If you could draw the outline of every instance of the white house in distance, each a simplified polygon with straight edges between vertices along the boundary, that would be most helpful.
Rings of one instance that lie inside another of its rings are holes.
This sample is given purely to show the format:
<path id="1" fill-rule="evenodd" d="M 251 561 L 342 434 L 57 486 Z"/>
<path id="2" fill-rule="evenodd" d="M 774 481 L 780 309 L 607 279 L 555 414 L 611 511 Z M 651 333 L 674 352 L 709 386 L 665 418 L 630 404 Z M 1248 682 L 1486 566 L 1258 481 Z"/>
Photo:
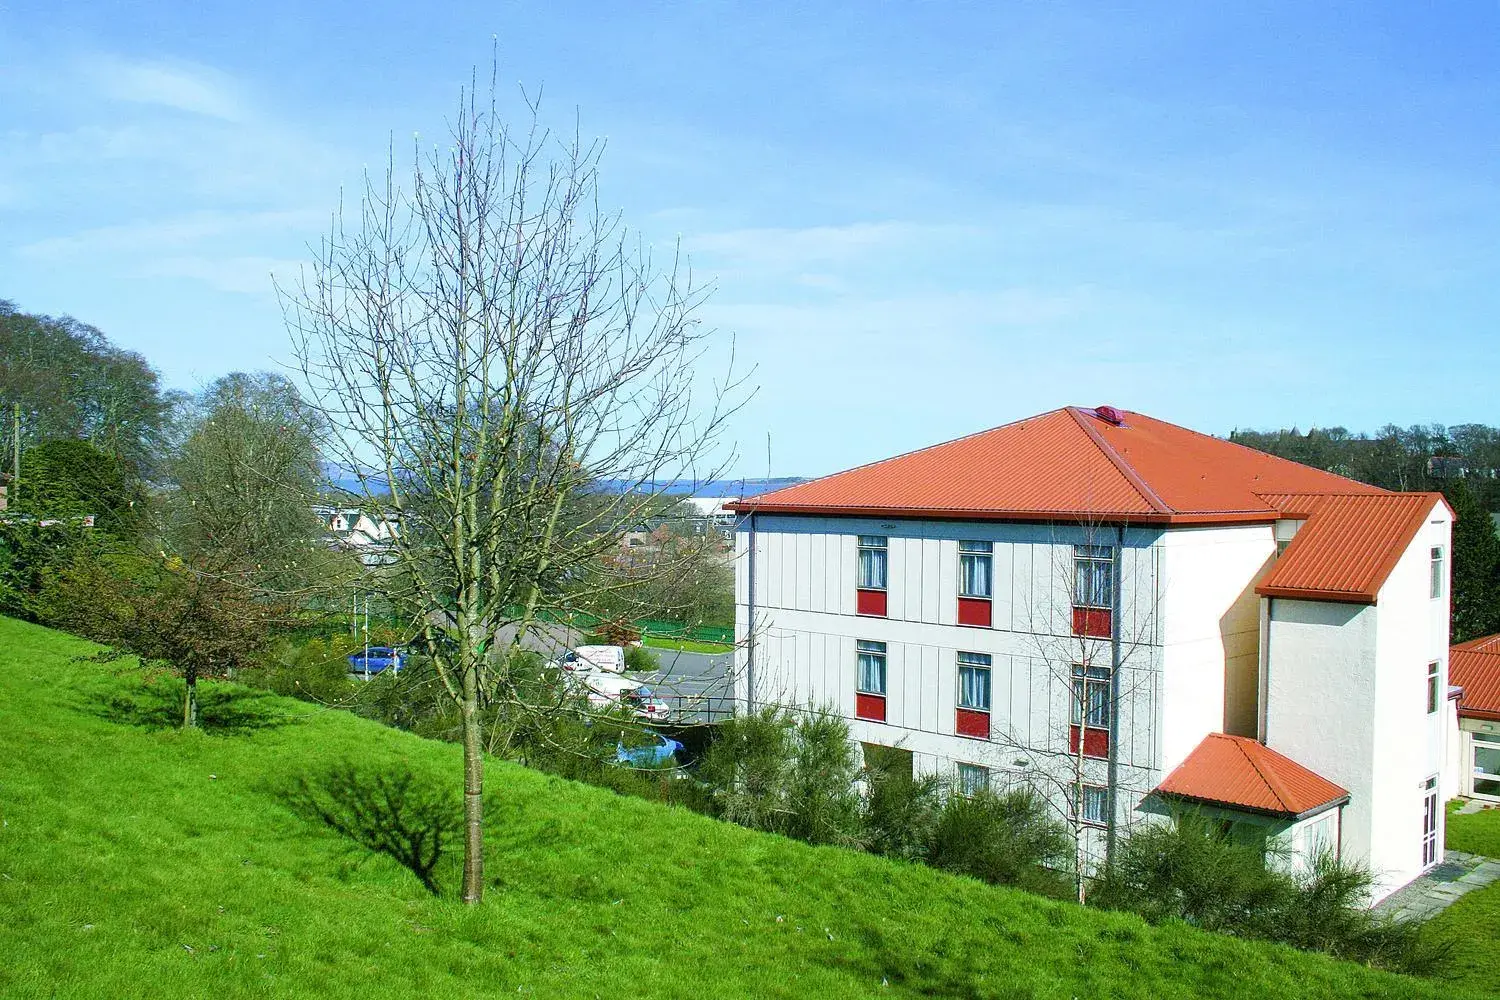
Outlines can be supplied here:
<path id="1" fill-rule="evenodd" d="M 949 774 L 961 788 L 1025 782 L 1084 829 L 1088 856 L 1097 861 L 1116 832 L 1187 802 L 1234 825 L 1237 832 L 1275 837 L 1305 855 L 1320 844 L 1372 865 L 1380 899 L 1439 860 L 1444 829 L 1440 784 L 1447 740 L 1448 560 L 1452 514 L 1439 494 L 1395 494 L 1128 411 L 1068 407 L 912 453 L 737 502 L 737 696 L 747 708 L 772 703 L 838 711 L 863 744 L 904 749 L 915 772 Z"/>
<path id="2" fill-rule="evenodd" d="M 394 548 L 399 530 L 397 523 L 387 519 L 379 519 L 357 508 L 341 508 L 320 506 L 313 509 L 323 523 L 333 544 L 357 555 L 365 566 L 385 565 L 395 561 Z"/>

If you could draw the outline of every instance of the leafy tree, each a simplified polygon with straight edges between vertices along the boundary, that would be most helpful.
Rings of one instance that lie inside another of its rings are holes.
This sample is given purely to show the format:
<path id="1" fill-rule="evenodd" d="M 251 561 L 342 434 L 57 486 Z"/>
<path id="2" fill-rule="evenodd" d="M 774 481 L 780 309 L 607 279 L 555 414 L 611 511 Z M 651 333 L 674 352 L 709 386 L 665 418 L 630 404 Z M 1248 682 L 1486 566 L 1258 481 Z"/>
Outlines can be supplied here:
<path id="1" fill-rule="evenodd" d="M 140 355 L 114 347 L 98 329 L 68 317 L 55 318 L 21 312 L 10 302 L 0 301 L 0 401 L 6 405 L 0 432 L 8 456 L 14 446 L 12 415 L 19 412 L 22 449 L 59 438 L 82 440 L 123 463 L 130 470 L 143 473 L 153 469 L 166 436 L 175 397 L 160 390 L 157 374 Z"/>
<path id="2" fill-rule="evenodd" d="M 145 510 L 145 494 L 141 485 L 121 460 L 83 441 L 60 439 L 43 443 L 28 450 L 22 457 L 21 478 L 27 486 L 15 508 L 37 518 L 60 519 L 93 515 L 95 529 L 123 538 L 133 535 Z"/>
<path id="3" fill-rule="evenodd" d="M 272 643 L 277 629 L 290 621 L 291 609 L 286 603 L 266 599 L 240 580 L 201 571 L 175 557 L 156 558 L 85 553 L 47 579 L 40 599 L 50 611 L 50 620 L 61 627 L 137 655 L 146 661 L 171 670 L 184 678 L 183 728 L 196 727 L 198 720 L 198 681 L 205 677 L 226 677 L 258 663 Z"/>
<path id="4" fill-rule="evenodd" d="M 1481 507 L 1473 490 L 1465 480 L 1457 480 L 1443 490 L 1456 515 L 1452 538 L 1452 639 L 1461 642 L 1500 631 L 1500 542 L 1489 514 Z"/>

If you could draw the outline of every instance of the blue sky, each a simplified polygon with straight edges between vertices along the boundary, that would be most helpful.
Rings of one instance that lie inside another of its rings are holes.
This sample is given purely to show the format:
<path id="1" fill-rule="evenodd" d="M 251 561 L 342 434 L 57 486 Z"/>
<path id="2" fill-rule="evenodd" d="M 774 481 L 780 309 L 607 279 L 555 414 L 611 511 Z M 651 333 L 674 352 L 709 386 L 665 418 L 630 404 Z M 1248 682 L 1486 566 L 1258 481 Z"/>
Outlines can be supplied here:
<path id="1" fill-rule="evenodd" d="M 380 164 L 389 136 L 437 135 L 463 84 L 497 39 L 504 77 L 544 89 L 544 117 L 608 139 L 603 196 L 655 244 L 680 240 L 717 289 L 702 315 L 757 366 L 758 393 L 732 426 L 746 475 L 775 475 L 822 474 L 1066 404 L 1114 403 L 1217 434 L 1246 426 L 1500 422 L 1494 407 L 1500 280 L 1500 8 L 1487 4 L 1060 5 L 396 3 L 65 3 L 0 0 L 0 295 L 31 311 L 73 314 L 148 357 L 174 386 L 193 387 L 230 370 L 275 367 L 288 344 L 269 274 L 290 274 L 366 164 Z"/>

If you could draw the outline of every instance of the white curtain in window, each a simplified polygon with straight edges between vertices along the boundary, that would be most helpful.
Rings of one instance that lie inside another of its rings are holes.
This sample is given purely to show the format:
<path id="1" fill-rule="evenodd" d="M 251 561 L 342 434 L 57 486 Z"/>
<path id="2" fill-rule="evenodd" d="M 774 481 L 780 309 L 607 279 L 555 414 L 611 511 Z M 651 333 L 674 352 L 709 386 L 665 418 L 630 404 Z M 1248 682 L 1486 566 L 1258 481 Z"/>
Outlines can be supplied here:
<path id="1" fill-rule="evenodd" d="M 960 553 L 961 595 L 967 597 L 987 598 L 991 596 L 992 557 L 988 554 Z"/>
<path id="2" fill-rule="evenodd" d="M 863 589 L 885 589 L 887 584 L 887 550 L 883 548 L 861 547 L 859 551 L 859 579 L 858 586 Z"/>
<path id="3" fill-rule="evenodd" d="M 990 672 L 987 656 L 983 665 L 975 662 L 960 660 L 959 673 L 959 707 L 976 710 L 988 711 L 990 707 Z"/>
<path id="4" fill-rule="evenodd" d="M 863 693 L 885 695 L 886 668 L 884 649 L 877 650 L 866 648 L 869 644 L 861 643 L 858 655 L 858 674 L 857 689 Z"/>
<path id="5" fill-rule="evenodd" d="M 1110 608 L 1112 601 L 1112 585 L 1109 561 L 1090 558 L 1079 558 L 1075 563 L 1076 581 L 1076 600 L 1080 606 L 1099 608 Z"/>

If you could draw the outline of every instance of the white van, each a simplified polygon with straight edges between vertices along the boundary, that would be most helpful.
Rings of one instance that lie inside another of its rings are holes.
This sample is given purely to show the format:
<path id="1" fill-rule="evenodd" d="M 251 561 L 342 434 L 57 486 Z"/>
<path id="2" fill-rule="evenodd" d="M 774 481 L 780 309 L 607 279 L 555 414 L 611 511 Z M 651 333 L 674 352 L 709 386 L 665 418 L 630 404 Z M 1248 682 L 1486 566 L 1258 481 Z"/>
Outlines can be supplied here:
<path id="1" fill-rule="evenodd" d="M 581 646 L 568 651 L 559 665 L 566 671 L 583 673 L 597 671 L 612 673 L 623 673 L 625 669 L 625 653 L 623 648 L 619 646 L 592 645 L 594 646 Z"/>

